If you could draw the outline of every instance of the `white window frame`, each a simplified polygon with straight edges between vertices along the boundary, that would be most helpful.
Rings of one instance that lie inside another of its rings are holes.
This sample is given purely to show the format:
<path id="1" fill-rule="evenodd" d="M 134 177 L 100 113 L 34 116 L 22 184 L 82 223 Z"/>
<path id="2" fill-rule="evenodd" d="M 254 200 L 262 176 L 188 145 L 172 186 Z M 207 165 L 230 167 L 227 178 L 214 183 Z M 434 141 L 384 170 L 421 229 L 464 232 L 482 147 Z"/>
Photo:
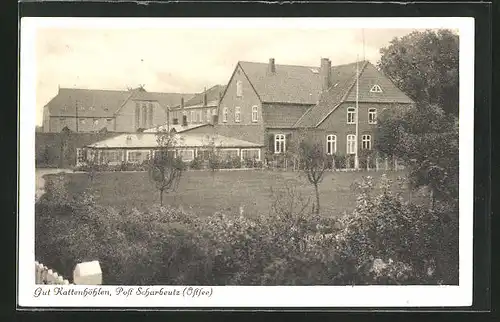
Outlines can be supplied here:
<path id="1" fill-rule="evenodd" d="M 94 125 L 98 125 L 99 124 L 99 120 L 100 119 L 97 118 L 93 119 L 93 123 Z"/>
<path id="2" fill-rule="evenodd" d="M 220 149 L 220 154 L 221 158 L 224 158 L 223 153 L 225 152 L 232 151 L 236 151 L 237 153 L 236 157 L 237 156 L 240 156 L 241 158 L 240 149 L 236 148 L 222 148 L 224 149 Z"/>
<path id="3" fill-rule="evenodd" d="M 355 124 L 356 116 L 356 108 L 354 107 L 348 107 L 347 110 L 347 118 L 346 120 L 347 124 Z M 352 116 L 352 120 L 350 122 L 350 116 Z"/>
<path id="4" fill-rule="evenodd" d="M 214 108 L 212 110 L 212 116 L 218 115 L 217 114 L 217 110 L 218 109 Z"/>
<path id="5" fill-rule="evenodd" d="M 337 149 L 337 136 L 334 134 L 330 134 L 326 136 L 326 143 L 327 145 L 326 150 L 328 155 L 332 155 L 336 153 Z M 330 153 L 328 153 L 329 147 L 330 149 Z"/>
<path id="6" fill-rule="evenodd" d="M 375 108 L 369 108 L 368 111 L 368 123 L 371 124 L 377 124 L 377 109 Z"/>
<path id="7" fill-rule="evenodd" d="M 83 163 L 85 163 L 87 154 L 86 153 L 85 149 L 81 148 L 77 148 L 76 150 L 76 154 L 77 158 L 76 157 L 77 163 L 77 165 L 79 165 Z"/>
<path id="8" fill-rule="evenodd" d="M 126 162 L 133 163 L 140 163 L 144 161 L 149 159 L 150 155 L 150 151 L 148 150 L 127 150 L 126 155 Z M 146 156 L 144 160 L 143 161 L 133 160 L 130 159 L 130 154 L 133 153 L 139 153 L 146 154 Z"/>
<path id="9" fill-rule="evenodd" d="M 356 135 L 352 134 L 348 134 L 346 138 L 346 154 L 354 154 L 356 153 L 357 143 Z"/>
<path id="10" fill-rule="evenodd" d="M 241 161 L 244 161 L 243 154 L 244 151 L 258 151 L 258 157 L 254 160 L 259 161 L 261 161 L 261 149 L 255 148 L 249 148 L 245 149 L 241 149 L 240 151 Z"/>
<path id="11" fill-rule="evenodd" d="M 196 123 L 196 115 L 195 111 L 192 110 L 190 113 L 191 121 L 191 123 Z"/>
<path id="12" fill-rule="evenodd" d="M 229 108 L 225 107 L 223 109 L 223 120 L 222 120 L 225 124 L 228 120 L 228 109 Z"/>
<path id="13" fill-rule="evenodd" d="M 108 164 L 120 164 L 123 160 L 123 155 L 121 150 L 113 149 L 109 150 L 103 150 L 101 151 L 101 155 L 104 154 L 103 159 L 105 162 L 106 160 Z M 108 155 L 111 153 L 113 153 L 118 155 L 118 160 L 112 161 L 108 161 Z"/>
<path id="14" fill-rule="evenodd" d="M 182 161 L 186 162 L 186 161 L 188 162 L 193 160 L 195 156 L 195 152 L 194 149 L 179 149 L 177 150 L 176 151 L 176 156 L 180 156 L 182 160 Z M 189 158 L 184 158 L 184 153 L 190 153 L 191 155 L 191 157 Z"/>
<path id="15" fill-rule="evenodd" d="M 252 105 L 252 122 L 258 122 L 258 106 L 254 105 L 253 107 Z"/>
<path id="16" fill-rule="evenodd" d="M 362 136 L 362 149 L 365 150 L 371 150 L 372 148 L 371 139 L 371 135 L 367 134 L 363 135 Z"/>
<path id="17" fill-rule="evenodd" d="M 370 90 L 370 92 L 375 93 L 381 93 L 383 92 L 381 88 L 378 84 L 376 84 L 372 86 Z"/>
<path id="18" fill-rule="evenodd" d="M 241 108 L 237 106 L 236 108 L 235 106 L 235 121 L 236 123 L 240 123 L 241 121 Z"/>
<path id="19" fill-rule="evenodd" d="M 286 136 L 287 135 L 279 133 L 281 134 L 275 134 L 274 137 L 274 153 L 276 154 L 285 153 L 286 151 Z M 282 145 L 280 144 L 281 142 L 282 144 Z"/>
<path id="20" fill-rule="evenodd" d="M 207 123 L 211 121 L 211 113 L 210 109 L 206 109 L 206 121 Z"/>
<path id="21" fill-rule="evenodd" d="M 203 111 L 200 109 L 198 112 L 198 123 L 203 123 Z"/>
<path id="22" fill-rule="evenodd" d="M 243 91 L 243 84 L 241 80 L 238 80 L 236 83 L 236 96 L 238 97 L 242 97 Z"/>

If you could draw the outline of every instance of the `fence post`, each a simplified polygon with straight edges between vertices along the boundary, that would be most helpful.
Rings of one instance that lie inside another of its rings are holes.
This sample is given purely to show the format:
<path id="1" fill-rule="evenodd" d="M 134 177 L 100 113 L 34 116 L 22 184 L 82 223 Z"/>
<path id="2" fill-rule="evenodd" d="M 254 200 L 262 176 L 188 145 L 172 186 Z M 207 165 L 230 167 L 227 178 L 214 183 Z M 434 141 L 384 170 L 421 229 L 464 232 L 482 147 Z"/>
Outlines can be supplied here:
<path id="1" fill-rule="evenodd" d="M 385 157 L 385 170 L 388 171 L 389 169 L 388 163 L 388 159 L 389 158 Z"/>
<path id="2" fill-rule="evenodd" d="M 367 167 L 367 171 L 370 171 L 370 165 L 369 167 L 370 162 L 370 158 L 368 155 L 366 161 Z"/>
<path id="3" fill-rule="evenodd" d="M 100 265 L 98 261 L 92 261 L 90 262 L 86 262 L 77 264 L 73 272 L 73 283 L 79 285 L 102 285 L 102 273 Z"/>
<path id="4" fill-rule="evenodd" d="M 332 170 L 335 171 L 336 169 L 335 157 L 332 153 Z"/>
<path id="5" fill-rule="evenodd" d="M 398 162 L 396 157 L 394 156 L 393 155 L 394 170 L 395 171 L 399 170 L 398 169 Z"/>
<path id="6" fill-rule="evenodd" d="M 378 172 L 380 170 L 379 167 L 379 157 L 377 154 L 375 161 L 376 171 Z"/>

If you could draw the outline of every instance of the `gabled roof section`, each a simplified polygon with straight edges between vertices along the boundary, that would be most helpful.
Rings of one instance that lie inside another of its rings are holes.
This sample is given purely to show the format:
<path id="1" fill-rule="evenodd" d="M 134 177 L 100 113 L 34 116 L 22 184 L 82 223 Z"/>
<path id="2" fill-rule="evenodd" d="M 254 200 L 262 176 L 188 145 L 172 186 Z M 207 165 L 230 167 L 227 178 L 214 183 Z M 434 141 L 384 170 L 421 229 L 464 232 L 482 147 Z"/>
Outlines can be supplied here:
<path id="1" fill-rule="evenodd" d="M 117 111 L 128 98 L 130 94 L 126 91 L 106 90 L 84 89 L 60 88 L 58 93 L 47 105 L 47 107 L 51 116 L 76 116 L 76 108 L 78 105 L 78 115 L 82 117 L 112 117 L 115 111 Z"/>
<path id="2" fill-rule="evenodd" d="M 322 95 L 318 104 L 310 108 L 297 122 L 293 127 L 315 127 L 322 123 L 343 101 L 356 102 L 356 63 L 333 67 L 332 74 L 332 85 L 329 90 Z M 358 102 L 389 103 L 412 104 L 414 102 L 400 90 L 385 76 L 379 71 L 368 61 L 359 62 L 359 83 Z M 383 89 L 381 93 L 369 91 L 374 85 L 378 85 Z"/>
<path id="3" fill-rule="evenodd" d="M 272 75 L 268 73 L 268 64 L 252 62 L 240 61 L 239 64 L 248 78 L 263 103 L 274 103 L 297 104 L 311 105 L 317 103 L 319 99 L 321 91 L 321 82 L 320 75 L 317 71 L 319 67 L 313 67 L 275 64 L 275 71 Z"/>
<path id="4" fill-rule="evenodd" d="M 224 85 L 215 85 L 203 92 L 195 94 L 195 95 L 184 103 L 184 108 L 197 107 L 203 107 L 204 97 L 205 93 L 207 96 L 207 106 L 217 106 L 219 102 L 221 96 L 225 90 L 226 86 Z"/>
<path id="5" fill-rule="evenodd" d="M 194 94 L 148 92 L 141 88 L 124 91 L 112 90 L 86 89 L 64 88 L 60 88 L 58 93 L 47 105 L 50 115 L 56 117 L 69 117 L 76 116 L 76 106 L 78 106 L 78 116 L 83 117 L 113 117 L 129 99 L 135 100 L 158 101 L 160 105 L 166 108 L 178 104 L 183 96 L 186 99 L 191 98 Z"/>
<path id="6" fill-rule="evenodd" d="M 352 63 L 347 65 L 337 66 L 332 70 L 332 85 L 329 90 L 324 93 L 317 105 L 310 108 L 297 122 L 293 127 L 315 127 L 344 100 L 345 100 L 351 89 L 355 85 L 356 79 L 356 63 Z M 363 71 L 369 63 L 367 61 L 363 61 L 358 63 L 360 75 L 362 75 Z"/>
<path id="7" fill-rule="evenodd" d="M 364 69 L 359 81 L 359 101 L 362 102 L 395 103 L 410 104 L 414 103 L 411 99 L 392 83 L 381 71 L 377 70 L 375 66 L 370 63 L 368 63 Z M 356 92 L 354 87 L 350 92 L 345 101 L 356 101 Z M 373 85 L 378 85 L 383 92 L 373 92 L 369 91 L 375 86 Z"/>

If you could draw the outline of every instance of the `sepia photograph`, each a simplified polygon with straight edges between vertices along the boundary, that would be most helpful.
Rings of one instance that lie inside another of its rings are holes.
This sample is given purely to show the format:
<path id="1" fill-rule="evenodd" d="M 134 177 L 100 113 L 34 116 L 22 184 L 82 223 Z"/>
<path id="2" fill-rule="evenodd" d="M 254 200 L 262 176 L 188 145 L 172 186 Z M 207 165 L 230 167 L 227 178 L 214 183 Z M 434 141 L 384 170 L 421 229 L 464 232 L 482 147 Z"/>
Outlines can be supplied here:
<path id="1" fill-rule="evenodd" d="M 82 18 L 24 18 L 21 27 L 21 114 L 21 194 L 24 201 L 20 213 L 20 281 L 26 271 L 26 303 L 43 306 L 155 305 L 202 306 L 261 304 L 292 305 L 424 305 L 432 300 L 447 303 L 467 303 L 472 300 L 472 205 L 472 147 L 473 97 L 473 46 L 473 20 L 461 19 L 247 18 L 243 19 L 207 18 L 150 19 Z M 243 304 L 236 297 L 238 290 L 253 299 Z M 382 301 L 391 292 L 393 302 Z"/>

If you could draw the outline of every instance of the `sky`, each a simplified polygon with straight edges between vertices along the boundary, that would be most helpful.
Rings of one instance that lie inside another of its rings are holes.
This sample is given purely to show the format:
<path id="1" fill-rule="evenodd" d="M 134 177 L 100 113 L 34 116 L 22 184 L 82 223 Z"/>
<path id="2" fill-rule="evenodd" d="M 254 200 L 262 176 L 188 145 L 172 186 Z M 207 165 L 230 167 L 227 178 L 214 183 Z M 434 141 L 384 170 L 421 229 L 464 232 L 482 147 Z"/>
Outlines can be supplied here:
<path id="1" fill-rule="evenodd" d="M 228 28 L 221 29 L 155 28 L 77 28 L 46 27 L 37 29 L 36 36 L 36 98 L 37 124 L 41 125 L 43 107 L 56 95 L 59 87 L 72 88 L 109 89 L 124 90 L 144 84 L 145 90 L 160 92 L 197 92 L 217 84 L 227 84 L 238 61 L 268 62 L 269 58 L 274 58 L 276 64 L 293 64 L 311 66 L 319 66 L 321 58 L 329 58 L 333 65 L 355 62 L 358 55 L 376 64 L 380 57 L 380 48 L 387 46 L 394 37 L 402 37 L 415 29 L 319 29 L 303 28 L 299 29 L 283 28 L 272 29 Z"/>

